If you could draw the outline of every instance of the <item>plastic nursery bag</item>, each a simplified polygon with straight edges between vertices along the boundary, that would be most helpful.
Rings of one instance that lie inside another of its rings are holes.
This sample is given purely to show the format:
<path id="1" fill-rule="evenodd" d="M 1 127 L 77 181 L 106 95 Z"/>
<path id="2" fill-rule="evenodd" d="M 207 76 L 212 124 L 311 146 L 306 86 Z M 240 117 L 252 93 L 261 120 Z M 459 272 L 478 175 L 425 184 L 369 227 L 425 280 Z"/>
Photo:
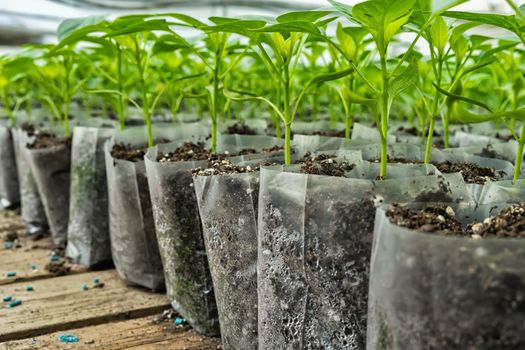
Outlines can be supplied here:
<path id="1" fill-rule="evenodd" d="M 259 349 L 294 349 L 301 348 L 344 349 L 365 349 L 369 261 L 376 204 L 384 202 L 401 202 L 437 200 L 473 202 L 460 174 L 411 177 L 409 167 L 403 177 L 379 181 L 298 174 L 263 168 L 261 172 L 258 223 L 258 294 L 259 316 Z"/>
<path id="2" fill-rule="evenodd" d="M 15 147 L 11 133 L 11 128 L 7 126 L 0 126 L 0 161 L 0 208 L 7 208 L 18 205 L 20 201 L 20 191 L 16 164 L 15 151 Z"/>
<path id="3" fill-rule="evenodd" d="M 380 143 L 380 134 L 376 127 L 372 127 L 366 126 L 360 123 L 354 123 L 352 135 L 352 140 L 363 140 L 372 143 Z M 396 137 L 393 135 L 388 135 L 387 140 L 389 144 L 396 142 Z"/>
<path id="4" fill-rule="evenodd" d="M 161 163 L 157 161 L 157 154 L 172 152 L 182 144 L 183 140 L 174 143 L 159 145 L 149 150 L 145 158 L 159 246 L 164 266 L 168 295 L 174 307 L 200 334 L 219 334 L 219 324 L 210 274 L 206 257 L 198 206 L 193 186 L 192 169 L 199 167 L 207 167 L 207 161 L 169 162 Z M 218 139 L 218 152 L 228 151 L 232 154 L 246 148 L 254 148 L 258 150 L 280 144 L 283 141 L 267 136 L 229 135 L 221 135 Z"/>
<path id="5" fill-rule="evenodd" d="M 112 258 L 120 277 L 128 283 L 137 284 L 156 291 L 164 290 L 164 277 L 155 230 L 145 166 L 143 161 L 132 162 L 127 160 L 115 159 L 111 156 L 111 149 L 115 143 L 121 143 L 142 146 L 147 143 L 147 132 L 144 126 L 129 127 L 122 132 L 117 133 L 114 137 L 106 142 L 104 147 L 109 205 L 109 221 Z M 204 128 L 199 125 L 187 124 L 176 126 L 169 124 L 154 124 L 153 133 L 156 138 L 163 139 L 180 137 L 185 133 L 195 133 L 204 132 Z"/>
<path id="6" fill-rule="evenodd" d="M 343 138 L 346 127 L 346 123 L 337 122 L 333 122 L 321 120 L 322 121 L 307 122 L 299 121 L 295 121 L 292 126 L 292 132 L 295 134 L 309 135 L 316 134 L 328 136 L 332 134 L 336 134 L 339 133 Z"/>
<path id="7" fill-rule="evenodd" d="M 52 235 L 54 245 L 65 245 L 67 238 L 67 232 L 69 212 L 69 198 L 70 176 L 71 152 L 70 145 L 62 144 L 54 146 L 38 149 L 27 148 L 26 150 L 30 166 L 41 197 L 42 202 Z"/>
<path id="8" fill-rule="evenodd" d="M 494 203 L 520 203 L 525 201 L 525 180 L 521 180 L 513 181 L 508 180 L 506 181 L 499 181 L 490 183 L 485 186 L 480 196 L 479 195 L 478 203 L 482 205 L 486 205 Z"/>
<path id="9" fill-rule="evenodd" d="M 29 163 L 26 145 L 32 143 L 34 139 L 34 136 L 29 136 L 27 132 L 21 129 L 12 129 L 12 133 L 16 160 L 20 191 L 21 213 L 22 219 L 26 227 L 26 231 L 30 234 L 37 234 L 46 232 L 48 228 L 47 219 L 40 195 Z"/>
<path id="10" fill-rule="evenodd" d="M 258 349 L 257 334 L 258 321 L 257 308 L 257 219 L 259 184 L 259 172 L 226 174 L 208 176 L 196 176 L 193 180 L 198 201 L 203 233 L 218 307 L 223 347 L 227 349 Z M 237 163 L 244 166 L 250 166 L 254 169 L 262 161 L 282 163 L 284 157 L 274 157 Z M 350 162 L 354 160 L 360 161 L 360 152 L 347 153 L 344 158 Z"/>
<path id="11" fill-rule="evenodd" d="M 71 174 L 70 200 L 68 234 L 68 240 L 66 255 L 76 263 L 91 268 L 101 267 L 111 263 L 111 249 L 109 237 L 108 198 L 106 167 L 104 156 L 104 142 L 114 134 L 115 130 L 109 128 L 75 127 L 72 145 Z"/>
<path id="12" fill-rule="evenodd" d="M 525 317 L 523 306 L 523 281 L 525 277 L 522 262 L 525 258 L 525 242 L 521 239 L 478 239 L 444 236 L 418 232 L 397 226 L 389 221 L 385 214 L 385 208 L 380 208 L 377 212 L 370 272 L 370 288 L 368 322 L 367 349 L 403 350 L 412 349 L 440 350 L 445 349 L 525 349 L 525 336 L 522 321 Z M 495 214 L 508 203 L 494 211 L 493 205 L 462 210 L 462 215 L 482 220 L 488 213 Z M 475 212 L 481 210 L 485 215 Z"/>

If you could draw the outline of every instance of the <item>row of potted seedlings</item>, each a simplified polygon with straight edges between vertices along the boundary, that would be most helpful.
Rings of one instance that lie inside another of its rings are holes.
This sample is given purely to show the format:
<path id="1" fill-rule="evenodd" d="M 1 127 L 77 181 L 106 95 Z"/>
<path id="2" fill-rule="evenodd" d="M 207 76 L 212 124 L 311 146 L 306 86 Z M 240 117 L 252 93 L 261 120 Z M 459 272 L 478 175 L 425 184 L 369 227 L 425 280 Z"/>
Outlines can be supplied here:
<path id="1" fill-rule="evenodd" d="M 2 59 L 1 85 L 7 118 L 0 130 L 1 143 L 0 193 L 4 207 L 20 204 L 29 235 L 50 229 L 55 245 L 64 247 L 67 258 L 93 269 L 114 265 L 123 281 L 159 292 L 166 291 L 173 306 L 200 334 L 221 335 L 225 349 L 519 349 L 523 347 L 522 242 L 524 215 L 521 173 L 525 133 L 521 131 L 522 28 L 525 18 L 518 6 L 513 16 L 450 11 L 463 1 L 368 1 L 352 7 L 332 1 L 333 9 L 289 13 L 273 18 L 211 18 L 205 23 L 182 14 L 132 15 L 110 21 L 93 18 L 66 21 L 59 27 L 59 44 L 39 46 Z M 469 32 L 483 23 L 498 26 L 516 35 L 499 41 Z M 415 31 L 415 40 L 398 55 L 391 54 L 398 46 L 395 35 Z M 184 38 L 177 30 L 182 27 L 200 33 L 196 38 Z M 428 43 L 430 56 L 417 52 L 418 41 Z"/>

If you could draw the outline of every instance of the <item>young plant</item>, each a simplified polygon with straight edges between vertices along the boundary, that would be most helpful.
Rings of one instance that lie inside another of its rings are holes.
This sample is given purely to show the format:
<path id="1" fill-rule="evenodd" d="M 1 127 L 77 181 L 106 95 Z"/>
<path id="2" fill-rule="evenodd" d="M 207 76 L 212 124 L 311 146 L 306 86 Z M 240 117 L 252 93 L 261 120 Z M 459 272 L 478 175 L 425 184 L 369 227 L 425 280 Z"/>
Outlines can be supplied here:
<path id="1" fill-rule="evenodd" d="M 423 0 L 419 1 L 417 8 L 415 0 L 372 0 L 362 2 L 352 7 L 333 0 L 329 0 L 334 7 L 344 16 L 351 21 L 359 24 L 372 35 L 379 57 L 381 76 L 381 85 L 377 87 L 371 84 L 358 68 L 356 71 L 360 78 L 364 80 L 374 96 L 375 104 L 374 110 L 379 111 L 376 122 L 380 134 L 381 150 L 381 156 L 380 177 L 384 178 L 387 174 L 389 120 L 391 107 L 396 97 L 415 83 L 417 78 L 417 63 L 413 58 L 413 50 L 419 39 L 428 28 L 435 22 L 439 15 L 448 9 L 466 1 L 462 0 L 451 1 Z M 422 24 L 418 31 L 416 36 L 403 56 L 398 60 L 393 69 L 389 69 L 388 65 L 389 59 L 388 48 L 395 36 L 409 20 L 416 9 L 425 9 L 419 13 L 424 16 Z M 364 103 L 370 104 L 370 99 L 363 99 Z M 344 54 L 338 45 L 331 43 Z M 346 57 L 349 61 L 353 63 L 350 58 Z"/>
<path id="2" fill-rule="evenodd" d="M 305 12 L 294 12 L 285 14 L 276 18 L 277 23 L 265 25 L 259 21 L 232 19 L 222 19 L 223 23 L 207 29 L 216 32 L 230 32 L 240 34 L 250 39 L 255 51 L 264 63 L 272 78 L 279 86 L 282 99 L 273 103 L 267 98 L 252 92 L 241 91 L 233 89 L 225 89 L 226 96 L 233 100 L 241 100 L 254 99 L 267 103 L 282 120 L 285 128 L 285 164 L 291 164 L 291 127 L 303 98 L 309 89 L 314 88 L 325 82 L 342 78 L 352 73 L 352 68 L 342 71 L 323 74 L 312 77 L 300 90 L 295 98 L 292 96 L 296 75 L 297 67 L 304 45 L 310 34 L 321 35 L 319 27 L 325 23 L 322 19 L 332 12 L 328 11 L 307 11 Z"/>

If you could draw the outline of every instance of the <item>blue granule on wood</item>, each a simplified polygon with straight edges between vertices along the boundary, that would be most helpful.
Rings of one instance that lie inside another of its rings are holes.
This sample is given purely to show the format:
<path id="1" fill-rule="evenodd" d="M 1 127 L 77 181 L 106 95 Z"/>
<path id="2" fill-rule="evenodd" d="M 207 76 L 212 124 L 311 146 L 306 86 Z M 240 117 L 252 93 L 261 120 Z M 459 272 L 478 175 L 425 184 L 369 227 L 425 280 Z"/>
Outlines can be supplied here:
<path id="1" fill-rule="evenodd" d="M 18 306 L 22 304 L 22 301 L 20 300 L 13 300 L 15 301 L 11 301 L 8 305 L 8 308 L 12 308 Z"/>
<path id="2" fill-rule="evenodd" d="M 53 262 L 55 261 L 59 261 L 60 259 L 60 257 L 56 255 L 53 255 L 48 259 Z"/>
<path id="3" fill-rule="evenodd" d="M 27 286 L 26 289 L 26 291 L 30 292 L 34 291 L 34 290 L 33 286 Z"/>
<path id="4" fill-rule="evenodd" d="M 31 267 L 32 270 L 36 270 L 37 268 L 38 267 L 34 264 L 32 264 Z"/>
<path id="5" fill-rule="evenodd" d="M 57 338 L 61 341 L 59 342 L 68 343 L 75 343 L 79 342 L 79 338 L 76 336 L 71 334 L 67 334 L 65 335 L 61 335 Z"/>
<path id="6" fill-rule="evenodd" d="M 90 289 L 89 288 L 87 284 L 83 284 L 82 286 L 82 290 L 86 291 L 86 290 Z"/>
<path id="7" fill-rule="evenodd" d="M 95 284 L 99 284 L 100 283 L 100 279 L 98 278 L 94 278 L 93 283 Z"/>
<path id="8" fill-rule="evenodd" d="M 12 249 L 14 245 L 14 242 L 9 240 L 5 241 L 4 242 L 4 248 L 7 249 Z"/>
<path id="9" fill-rule="evenodd" d="M 178 326 L 182 325 L 186 323 L 186 320 L 184 318 L 178 317 L 174 320 L 174 324 L 177 326 Z"/>
<path id="10" fill-rule="evenodd" d="M 8 302 L 12 300 L 12 297 L 10 296 L 4 296 L 3 298 L 3 302 Z"/>
<path id="11" fill-rule="evenodd" d="M 16 276 L 16 272 L 12 271 L 8 272 L 6 274 L 7 277 L 14 277 Z"/>

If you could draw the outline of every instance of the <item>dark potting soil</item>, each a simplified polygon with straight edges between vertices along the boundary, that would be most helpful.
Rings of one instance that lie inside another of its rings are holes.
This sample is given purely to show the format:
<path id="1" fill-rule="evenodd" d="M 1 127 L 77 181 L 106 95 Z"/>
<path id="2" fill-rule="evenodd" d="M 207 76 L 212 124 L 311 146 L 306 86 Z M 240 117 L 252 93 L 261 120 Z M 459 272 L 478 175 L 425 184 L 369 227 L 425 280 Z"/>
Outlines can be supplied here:
<path id="1" fill-rule="evenodd" d="M 331 155 L 323 154 L 315 156 L 308 153 L 302 158 L 294 163 L 298 164 L 302 164 L 301 173 L 306 174 L 321 175 L 339 177 L 344 177 L 346 172 L 350 171 L 356 166 L 347 162 L 339 162 L 334 159 L 336 155 Z"/>
<path id="2" fill-rule="evenodd" d="M 204 176 L 221 175 L 243 173 L 249 173 L 256 172 L 260 170 L 261 166 L 265 166 L 278 165 L 277 163 L 273 163 L 266 161 L 262 161 L 257 165 L 252 166 L 248 165 L 241 165 L 233 164 L 230 160 L 224 159 L 212 159 L 208 161 L 208 168 L 202 168 L 200 167 L 192 170 L 193 176 Z"/>
<path id="3" fill-rule="evenodd" d="M 488 181 L 495 181 L 502 177 L 506 172 L 496 170 L 492 168 L 482 167 L 474 163 L 469 162 L 461 163 L 452 163 L 447 161 L 445 162 L 433 162 L 432 164 L 436 166 L 439 171 L 446 174 L 451 173 L 461 172 L 462 175 L 466 183 L 473 184 L 484 184 Z"/>
<path id="4" fill-rule="evenodd" d="M 419 132 L 417 128 L 412 126 L 413 127 L 407 127 L 401 126 L 396 130 L 399 132 L 403 132 L 406 134 L 415 136 L 419 136 Z"/>
<path id="5" fill-rule="evenodd" d="M 345 130 L 325 130 L 321 131 L 316 131 L 311 133 L 310 135 L 315 135 L 333 137 L 337 137 L 344 138 L 346 135 Z"/>
<path id="6" fill-rule="evenodd" d="M 20 128 L 24 131 L 30 136 L 34 135 L 35 131 L 35 129 L 34 125 L 27 122 L 25 122 L 21 124 Z"/>
<path id="7" fill-rule="evenodd" d="M 146 153 L 149 146 L 144 145 L 138 146 L 133 146 L 129 144 L 119 143 L 114 145 L 110 153 L 113 158 L 135 162 L 141 161 Z M 155 140 L 155 144 L 169 143 L 171 140 L 163 139 Z"/>
<path id="8" fill-rule="evenodd" d="M 476 154 L 482 157 L 498 159 L 501 159 L 501 155 L 496 152 L 491 144 L 486 145 L 488 146 L 483 147 L 480 153 Z"/>
<path id="9" fill-rule="evenodd" d="M 471 225 L 470 227 L 474 234 L 484 238 L 525 238 L 525 204 L 521 203 L 512 206 L 501 211 L 496 217 L 487 219 L 482 223 Z"/>
<path id="10" fill-rule="evenodd" d="M 32 144 L 28 145 L 28 148 L 33 149 L 44 149 L 64 145 L 67 147 L 71 147 L 71 138 L 60 137 L 56 135 L 51 133 L 45 132 L 34 131 L 35 140 Z"/>
<path id="11" fill-rule="evenodd" d="M 253 129 L 246 125 L 247 124 L 243 121 L 234 124 L 228 127 L 225 133 L 228 134 L 253 135 L 257 135 L 257 130 Z"/>
<path id="12" fill-rule="evenodd" d="M 475 238 L 525 238 L 525 203 L 514 205 L 501 211 L 497 216 L 485 219 L 483 222 L 475 223 L 464 227 L 455 217 L 453 209 L 447 206 L 430 206 L 420 210 L 416 210 L 394 204 L 387 212 L 387 216 L 391 222 L 399 226 L 420 231 L 444 235 L 463 236 L 469 236 Z"/>
<path id="13" fill-rule="evenodd" d="M 454 210 L 450 207 L 442 205 L 434 205 L 418 210 L 394 204 L 386 213 L 391 222 L 399 226 L 419 231 L 445 235 L 452 235 L 467 236 L 471 234 L 467 227 L 463 226 L 455 217 Z"/>
<path id="14" fill-rule="evenodd" d="M 157 161 L 162 162 L 160 163 L 167 162 L 192 161 L 206 160 L 212 155 L 211 151 L 206 148 L 203 142 L 196 143 L 190 142 L 185 142 L 182 146 L 179 147 L 173 152 L 166 153 L 157 155 Z"/>

